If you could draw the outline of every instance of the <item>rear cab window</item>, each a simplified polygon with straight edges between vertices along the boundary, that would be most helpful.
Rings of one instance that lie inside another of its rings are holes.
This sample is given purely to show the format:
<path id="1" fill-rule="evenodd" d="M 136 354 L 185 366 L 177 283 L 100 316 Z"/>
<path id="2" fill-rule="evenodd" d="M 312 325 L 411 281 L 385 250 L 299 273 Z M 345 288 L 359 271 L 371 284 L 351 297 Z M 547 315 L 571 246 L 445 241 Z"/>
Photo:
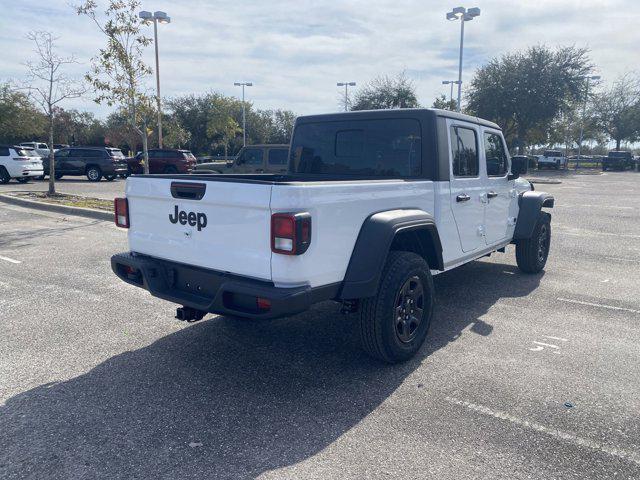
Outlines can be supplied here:
<path id="1" fill-rule="evenodd" d="M 502 177 L 506 175 L 509 169 L 509 165 L 507 153 L 501 136 L 498 133 L 484 132 L 484 146 L 487 176 Z"/>
<path id="2" fill-rule="evenodd" d="M 421 175 L 422 149 L 421 127 L 419 120 L 408 118 L 395 119 L 369 119 L 311 123 L 303 123 L 296 126 L 290 152 L 290 168 L 293 173 L 383 177 L 415 177 Z"/>
<path id="3" fill-rule="evenodd" d="M 476 131 L 471 128 L 454 125 L 450 127 L 452 169 L 454 177 L 470 177 L 474 178 L 479 176 L 478 141 Z"/>

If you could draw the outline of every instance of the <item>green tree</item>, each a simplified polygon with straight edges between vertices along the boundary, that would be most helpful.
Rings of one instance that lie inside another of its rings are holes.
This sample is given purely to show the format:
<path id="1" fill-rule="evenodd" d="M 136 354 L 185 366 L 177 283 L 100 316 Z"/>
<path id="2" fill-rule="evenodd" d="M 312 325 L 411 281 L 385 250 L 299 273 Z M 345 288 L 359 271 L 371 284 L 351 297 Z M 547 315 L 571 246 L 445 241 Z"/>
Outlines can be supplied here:
<path id="1" fill-rule="evenodd" d="M 72 109 L 66 110 L 62 108 L 56 108 L 54 120 L 54 126 L 55 130 L 58 134 L 59 143 L 82 145 L 104 145 L 105 128 L 102 122 L 89 112 L 82 112 L 76 109 Z"/>
<path id="2" fill-rule="evenodd" d="M 148 134 L 150 118 L 146 114 L 150 109 L 151 101 L 144 91 L 142 83 L 152 70 L 142 60 L 144 48 L 151 44 L 152 40 L 141 33 L 142 20 L 138 16 L 141 4 L 139 0 L 109 0 L 102 22 L 98 17 L 96 0 L 85 0 L 81 5 L 74 7 L 78 15 L 83 15 L 91 19 L 107 39 L 107 46 L 99 50 L 99 54 L 93 58 L 91 69 L 85 77 L 96 93 L 95 100 L 98 104 L 105 103 L 110 106 L 116 105 L 126 110 L 128 121 L 141 140 L 144 158 L 144 172 L 149 173 L 148 150 Z"/>
<path id="3" fill-rule="evenodd" d="M 436 98 L 433 103 L 432 107 L 438 109 L 448 110 L 452 111 L 456 111 L 457 104 L 456 100 L 450 99 L 452 100 L 447 100 L 447 96 L 443 94 Z"/>
<path id="4" fill-rule="evenodd" d="M 593 110 L 596 124 L 607 136 L 616 142 L 616 150 L 620 149 L 622 141 L 635 141 L 640 139 L 640 81 L 628 74 L 617 79 L 610 88 L 595 95 Z"/>
<path id="5" fill-rule="evenodd" d="M 395 77 L 381 76 L 375 78 L 358 90 L 356 92 L 351 106 L 351 110 L 364 110 L 381 109 L 404 108 L 414 108 L 419 107 L 414 84 L 403 72 Z"/>
<path id="6" fill-rule="evenodd" d="M 468 95 L 467 112 L 494 121 L 501 126 L 509 143 L 515 143 L 521 146 L 545 142 L 546 126 L 573 102 L 582 102 L 585 93 L 584 77 L 592 68 L 587 49 L 572 47 L 563 47 L 553 50 L 543 46 L 535 46 L 524 51 L 507 54 L 491 60 L 475 72 Z"/>
<path id="7" fill-rule="evenodd" d="M 34 140 L 40 140 L 44 138 L 46 129 L 46 118 L 36 107 L 31 101 L 25 92 L 12 88 L 7 82 L 0 85 L 0 143 L 11 144 Z"/>
<path id="8" fill-rule="evenodd" d="M 172 115 L 163 115 L 163 145 L 172 148 L 184 148 L 189 146 L 189 142 L 191 137 L 190 132 L 183 128 L 176 117 Z"/>

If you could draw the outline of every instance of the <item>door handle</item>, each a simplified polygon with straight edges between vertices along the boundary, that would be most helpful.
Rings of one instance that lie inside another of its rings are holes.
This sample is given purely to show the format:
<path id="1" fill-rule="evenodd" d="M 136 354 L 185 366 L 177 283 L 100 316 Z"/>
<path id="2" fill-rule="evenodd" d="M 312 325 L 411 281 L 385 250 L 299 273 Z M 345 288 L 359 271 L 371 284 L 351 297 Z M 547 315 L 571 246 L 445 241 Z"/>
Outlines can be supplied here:
<path id="1" fill-rule="evenodd" d="M 456 200 L 458 202 L 465 202 L 469 200 L 470 200 L 471 197 L 469 195 L 465 194 L 459 194 L 461 195 L 457 195 Z"/>
<path id="2" fill-rule="evenodd" d="M 489 191 L 491 192 L 487 192 L 487 198 L 490 199 L 494 198 L 498 196 L 498 193 L 493 191 Z"/>

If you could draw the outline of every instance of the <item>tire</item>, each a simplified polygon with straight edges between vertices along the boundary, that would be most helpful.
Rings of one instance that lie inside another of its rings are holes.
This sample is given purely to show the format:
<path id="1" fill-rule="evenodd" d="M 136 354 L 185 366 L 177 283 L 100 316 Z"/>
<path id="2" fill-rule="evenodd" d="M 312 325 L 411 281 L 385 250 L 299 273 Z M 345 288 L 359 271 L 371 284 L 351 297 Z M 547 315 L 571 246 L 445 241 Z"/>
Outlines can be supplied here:
<path id="1" fill-rule="evenodd" d="M 59 179 L 63 178 L 64 175 L 63 174 L 55 173 L 54 176 L 55 180 L 59 180 Z"/>
<path id="2" fill-rule="evenodd" d="M 534 274 L 543 270 L 546 264 L 550 248 L 551 232 L 551 215 L 545 212 L 540 212 L 539 216 L 533 231 L 531 238 L 518 241 L 516 245 L 516 259 L 518 267 L 522 272 Z"/>
<path id="3" fill-rule="evenodd" d="M 22 184 L 26 184 L 29 180 L 29 178 L 21 177 L 20 178 L 16 178 L 17 181 Z"/>
<path id="4" fill-rule="evenodd" d="M 11 178 L 5 167 L 1 166 L 0 167 L 0 184 L 7 184 L 9 183 Z"/>
<path id="5" fill-rule="evenodd" d="M 111 182 L 115 180 L 116 176 L 110 175 L 105 175 L 104 179 L 105 178 L 108 182 Z"/>
<path id="6" fill-rule="evenodd" d="M 178 172 L 177 168 L 175 166 L 169 165 L 170 166 L 166 166 L 163 170 L 163 174 L 177 174 Z"/>
<path id="7" fill-rule="evenodd" d="M 415 253 L 402 251 L 390 251 L 385 264 L 376 296 L 361 300 L 359 315 L 359 327 L 361 344 L 366 353 L 375 358 L 391 364 L 406 361 L 415 355 L 422 345 L 427 335 L 433 314 L 434 290 L 433 282 L 429 267 L 425 260 Z M 411 315 L 414 310 L 421 310 L 421 314 Z M 411 323 L 405 323 L 408 318 Z M 407 301 L 413 299 L 413 303 Z"/>
<path id="8" fill-rule="evenodd" d="M 95 182 L 99 182 L 100 181 L 102 177 L 102 173 L 101 169 L 97 166 L 89 166 L 86 171 L 86 175 L 89 181 Z"/>

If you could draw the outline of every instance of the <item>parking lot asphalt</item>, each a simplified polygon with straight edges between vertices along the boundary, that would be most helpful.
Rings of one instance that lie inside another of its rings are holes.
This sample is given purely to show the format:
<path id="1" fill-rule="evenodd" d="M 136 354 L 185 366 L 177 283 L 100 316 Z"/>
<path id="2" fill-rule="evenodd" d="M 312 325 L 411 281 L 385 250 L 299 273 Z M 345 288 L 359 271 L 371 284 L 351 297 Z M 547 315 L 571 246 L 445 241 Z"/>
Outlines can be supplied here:
<path id="1" fill-rule="evenodd" d="M 544 274 L 524 275 L 516 269 L 514 248 L 435 277 L 437 305 L 430 335 L 417 359 L 392 367 L 367 358 L 356 346 L 353 317 L 339 314 L 337 305 L 328 302 L 292 318 L 259 322 L 211 316 L 191 326 L 172 319 L 175 307 L 119 280 L 110 272 L 109 257 L 126 249 L 126 234 L 112 224 L 0 206 L 0 478 L 169 478 L 354 479 L 367 478 L 640 479 L 640 174 L 628 172 L 602 175 L 564 175 L 562 184 L 535 186 L 556 196 L 551 254 Z"/>

